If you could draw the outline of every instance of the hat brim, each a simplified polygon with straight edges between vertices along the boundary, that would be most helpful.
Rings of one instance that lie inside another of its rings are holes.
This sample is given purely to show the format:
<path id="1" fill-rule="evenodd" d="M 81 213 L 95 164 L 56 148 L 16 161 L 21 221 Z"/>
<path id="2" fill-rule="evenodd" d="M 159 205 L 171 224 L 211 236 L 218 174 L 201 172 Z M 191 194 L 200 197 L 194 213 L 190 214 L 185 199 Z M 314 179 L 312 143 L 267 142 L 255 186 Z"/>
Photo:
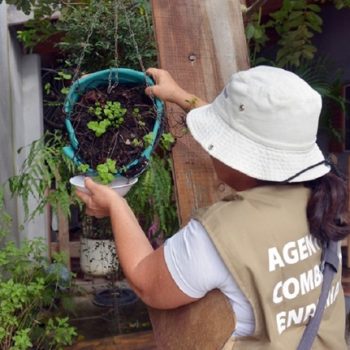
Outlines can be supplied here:
<path id="1" fill-rule="evenodd" d="M 301 171 L 324 160 L 324 156 L 316 143 L 309 151 L 300 151 L 282 150 L 265 146 L 257 143 L 247 138 L 225 123 L 223 119 L 213 111 L 213 106 L 210 104 L 192 110 L 187 116 L 187 124 L 194 139 L 213 157 L 232 168 L 237 170 L 249 176 L 260 180 L 280 182 L 285 181 Z M 330 171 L 330 167 L 324 164 L 319 165 L 304 172 L 288 182 L 300 182 L 309 181 L 321 177 Z"/>

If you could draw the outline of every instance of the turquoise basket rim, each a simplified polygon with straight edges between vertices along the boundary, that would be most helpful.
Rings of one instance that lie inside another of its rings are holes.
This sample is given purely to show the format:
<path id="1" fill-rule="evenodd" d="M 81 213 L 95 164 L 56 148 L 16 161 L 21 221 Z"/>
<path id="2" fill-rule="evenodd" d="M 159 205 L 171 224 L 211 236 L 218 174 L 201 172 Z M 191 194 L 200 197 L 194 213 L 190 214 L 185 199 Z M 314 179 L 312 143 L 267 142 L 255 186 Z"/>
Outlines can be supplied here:
<path id="1" fill-rule="evenodd" d="M 111 68 L 92 73 L 85 76 L 74 82 L 70 88 L 64 103 L 64 111 L 66 115 L 65 124 L 67 130 L 70 143 L 70 146 L 64 147 L 63 152 L 77 165 L 84 163 L 83 159 L 79 158 L 76 154 L 79 144 L 72 124 L 70 119 L 75 103 L 79 100 L 80 96 L 87 91 L 102 85 L 110 81 L 113 83 L 118 80 L 119 84 L 146 84 L 151 86 L 154 85 L 154 81 L 143 72 L 127 68 Z M 140 175 L 144 171 L 159 138 L 162 127 L 162 123 L 164 111 L 164 104 L 159 98 L 154 98 L 155 106 L 157 114 L 155 123 L 152 131 L 153 133 L 153 138 L 152 142 L 141 154 L 139 158 L 132 161 L 124 167 L 122 172 L 118 172 L 116 176 L 121 175 L 135 166 L 139 165 L 142 160 L 146 160 L 146 164 L 143 169 L 140 170 L 136 176 Z M 96 171 L 91 168 L 87 171 L 89 175 L 96 175 Z"/>

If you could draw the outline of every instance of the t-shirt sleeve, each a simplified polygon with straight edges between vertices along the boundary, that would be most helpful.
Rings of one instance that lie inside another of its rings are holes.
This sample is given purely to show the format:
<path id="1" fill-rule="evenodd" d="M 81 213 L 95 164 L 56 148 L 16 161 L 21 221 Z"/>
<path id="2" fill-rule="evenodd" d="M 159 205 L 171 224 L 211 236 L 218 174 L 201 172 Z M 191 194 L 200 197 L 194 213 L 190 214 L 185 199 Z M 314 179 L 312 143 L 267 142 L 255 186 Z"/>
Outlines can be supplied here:
<path id="1" fill-rule="evenodd" d="M 213 289 L 218 288 L 223 284 L 230 274 L 203 226 L 196 220 L 191 220 L 188 224 L 177 233 L 166 241 L 164 248 L 165 262 L 172 277 L 179 288 L 187 295 L 193 298 L 201 298 L 208 292 Z"/>

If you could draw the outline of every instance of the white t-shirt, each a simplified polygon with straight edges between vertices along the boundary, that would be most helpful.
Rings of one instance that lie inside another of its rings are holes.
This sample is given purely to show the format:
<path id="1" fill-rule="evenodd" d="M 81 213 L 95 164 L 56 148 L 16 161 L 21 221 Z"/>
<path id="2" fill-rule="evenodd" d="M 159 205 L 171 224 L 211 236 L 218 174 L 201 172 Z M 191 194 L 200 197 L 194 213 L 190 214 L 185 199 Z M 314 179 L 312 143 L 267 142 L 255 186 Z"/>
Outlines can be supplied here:
<path id="1" fill-rule="evenodd" d="M 193 298 L 200 298 L 213 289 L 217 288 L 227 296 L 233 308 L 237 321 L 236 328 L 233 335 L 238 336 L 247 336 L 253 334 L 255 325 L 252 307 L 237 285 L 235 281 L 222 260 L 203 226 L 197 220 L 191 220 L 188 224 L 177 233 L 166 241 L 164 247 L 165 261 L 171 275 L 179 288 L 187 295 Z"/>

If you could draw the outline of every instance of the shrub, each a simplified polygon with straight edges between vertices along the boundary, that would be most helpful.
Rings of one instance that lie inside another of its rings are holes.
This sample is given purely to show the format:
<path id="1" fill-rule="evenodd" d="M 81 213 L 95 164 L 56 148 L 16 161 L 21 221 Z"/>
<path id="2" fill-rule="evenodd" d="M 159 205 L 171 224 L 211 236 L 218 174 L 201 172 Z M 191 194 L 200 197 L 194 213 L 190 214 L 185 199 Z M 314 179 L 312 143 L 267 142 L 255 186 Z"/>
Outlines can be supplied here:
<path id="1" fill-rule="evenodd" d="M 22 247 L 17 247 L 13 241 L 4 242 L 11 223 L 11 217 L 4 211 L 3 198 L 3 191 L 0 190 L 0 295 L 0 349 L 5 350 L 21 350 L 30 349 L 43 350 L 60 349 L 64 346 L 71 344 L 76 334 L 75 329 L 69 325 L 68 318 L 59 316 L 62 305 L 67 305 L 68 293 L 71 282 L 71 275 L 64 265 L 62 255 L 55 255 L 51 264 L 46 255 L 46 245 L 42 240 L 38 239 L 23 242 Z"/>

